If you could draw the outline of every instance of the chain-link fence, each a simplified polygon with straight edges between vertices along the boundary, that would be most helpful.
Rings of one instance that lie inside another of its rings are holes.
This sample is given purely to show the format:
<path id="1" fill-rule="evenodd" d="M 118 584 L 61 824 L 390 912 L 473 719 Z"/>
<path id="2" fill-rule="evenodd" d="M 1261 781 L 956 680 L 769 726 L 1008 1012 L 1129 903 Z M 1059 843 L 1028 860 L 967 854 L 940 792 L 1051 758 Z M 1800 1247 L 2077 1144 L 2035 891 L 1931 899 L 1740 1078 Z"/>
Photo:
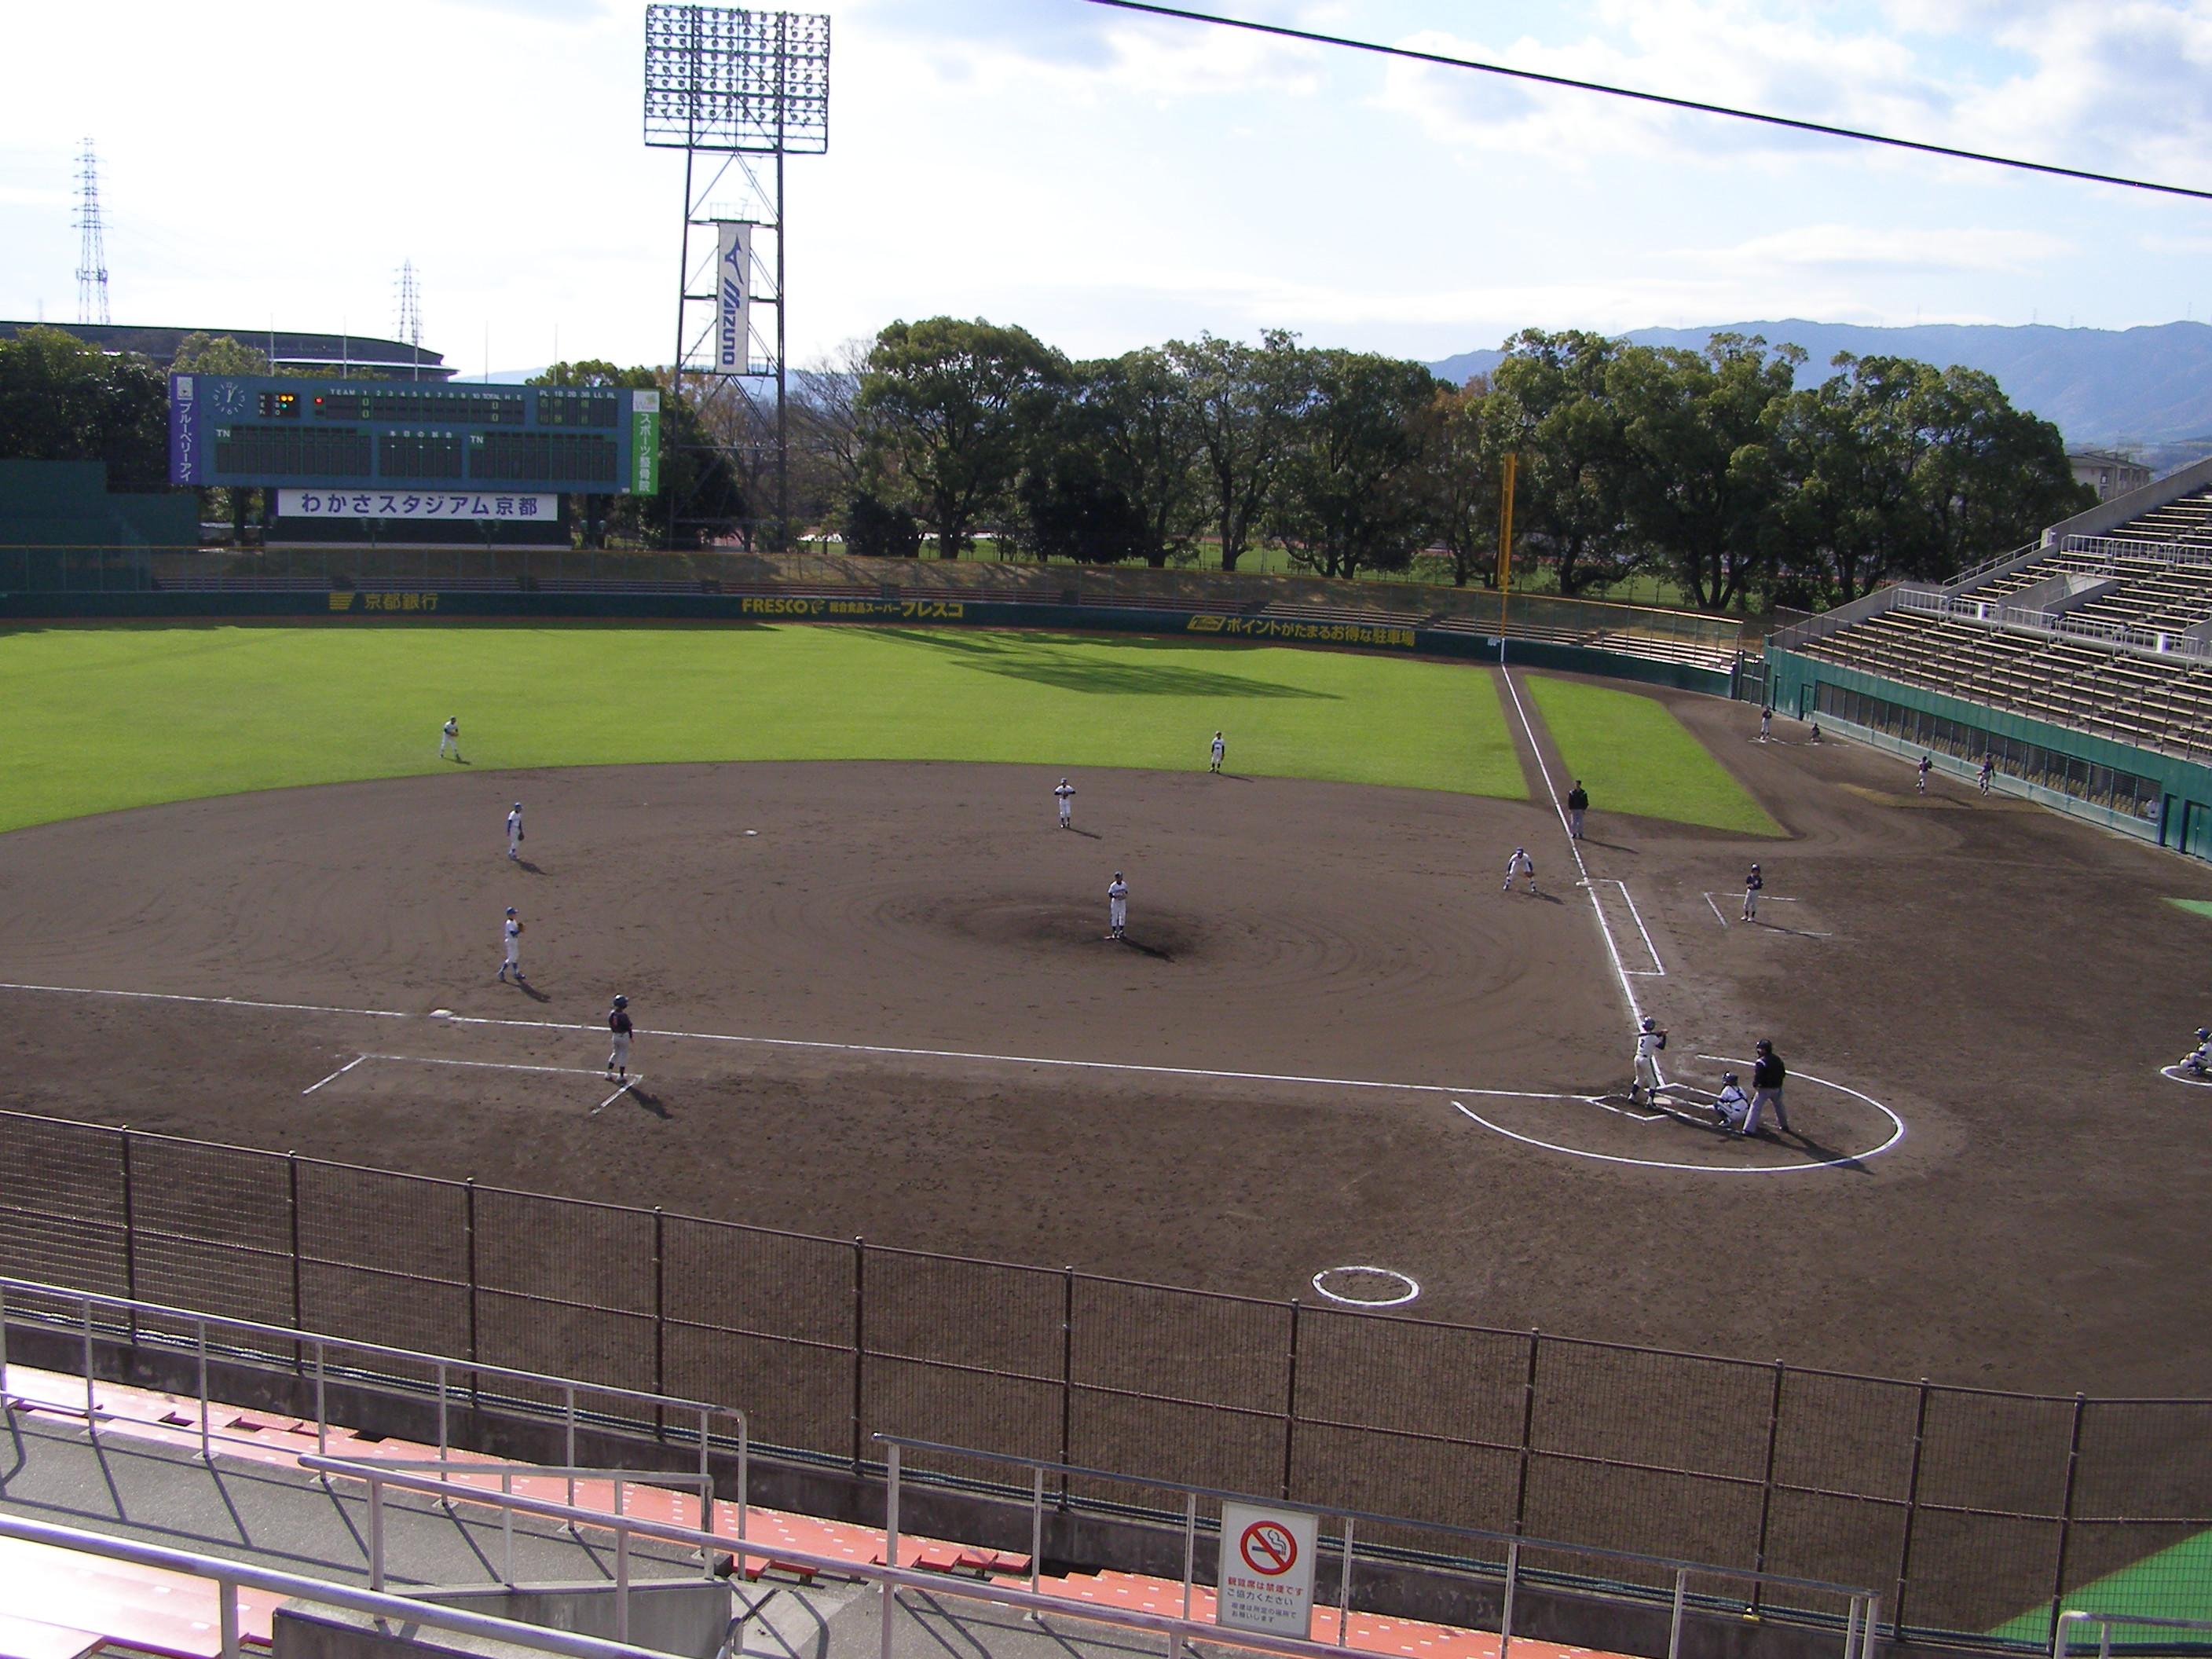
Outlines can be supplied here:
<path id="1" fill-rule="evenodd" d="M 881 1431 L 1072 1465 L 1585 1545 L 1879 1588 L 1901 1631 L 2046 1645 L 2057 1600 L 2093 1586 L 2098 1607 L 2159 1616 L 2201 1595 L 2201 1544 L 2212 1531 L 2212 1401 L 2082 1400 L 1949 1388 L 1234 1296 L 832 1240 L 9 1113 L 0 1115 L 0 1273 L 743 1408 L 760 1443 L 859 1468 Z"/>

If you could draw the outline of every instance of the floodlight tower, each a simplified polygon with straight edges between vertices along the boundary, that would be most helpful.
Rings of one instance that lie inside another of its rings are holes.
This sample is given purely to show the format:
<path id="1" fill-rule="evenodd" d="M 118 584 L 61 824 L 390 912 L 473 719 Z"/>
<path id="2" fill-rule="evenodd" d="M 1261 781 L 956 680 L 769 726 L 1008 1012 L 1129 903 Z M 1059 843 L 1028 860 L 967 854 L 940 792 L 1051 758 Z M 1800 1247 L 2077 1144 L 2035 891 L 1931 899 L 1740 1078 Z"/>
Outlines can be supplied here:
<path id="1" fill-rule="evenodd" d="M 415 366 L 410 379 L 419 378 L 419 353 L 422 329 L 419 277 L 410 258 L 404 260 L 396 282 L 398 302 L 398 338 L 410 344 Z"/>
<path id="2" fill-rule="evenodd" d="M 81 253 L 76 274 L 78 286 L 78 322 L 85 324 L 110 323 L 108 272 L 105 264 L 103 226 L 97 185 L 97 159 L 92 137 L 84 138 L 80 155 L 77 226 L 81 232 Z"/>
<path id="3" fill-rule="evenodd" d="M 717 413 L 737 418 L 732 447 L 749 452 L 752 477 L 774 463 L 778 544 L 789 543 L 788 446 L 784 176 L 786 156 L 827 153 L 830 17 L 685 4 L 650 4 L 646 17 L 644 137 L 647 145 L 684 149 L 685 174 L 674 372 L 677 385 L 703 383 L 700 419 L 711 430 Z M 773 308 L 773 334 L 759 326 L 762 308 Z M 682 510 L 672 487 L 671 530 Z M 760 408 L 773 382 L 774 410 Z M 757 502 L 747 501 L 748 516 L 758 521 Z"/>

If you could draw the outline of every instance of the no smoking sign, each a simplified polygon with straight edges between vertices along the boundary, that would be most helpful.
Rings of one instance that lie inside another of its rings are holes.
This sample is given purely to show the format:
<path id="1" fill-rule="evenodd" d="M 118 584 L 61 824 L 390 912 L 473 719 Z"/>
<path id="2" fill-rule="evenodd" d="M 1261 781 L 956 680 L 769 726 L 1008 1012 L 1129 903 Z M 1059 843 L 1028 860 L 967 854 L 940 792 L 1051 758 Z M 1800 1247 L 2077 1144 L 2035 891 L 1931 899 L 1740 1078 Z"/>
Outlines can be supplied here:
<path id="1" fill-rule="evenodd" d="M 1221 1522 L 1222 1554 L 1217 1589 L 1217 1623 L 1225 1626 L 1304 1638 L 1310 1634 L 1313 1569 L 1318 1518 L 1310 1513 L 1263 1510 L 1253 1505 L 1224 1504 Z"/>

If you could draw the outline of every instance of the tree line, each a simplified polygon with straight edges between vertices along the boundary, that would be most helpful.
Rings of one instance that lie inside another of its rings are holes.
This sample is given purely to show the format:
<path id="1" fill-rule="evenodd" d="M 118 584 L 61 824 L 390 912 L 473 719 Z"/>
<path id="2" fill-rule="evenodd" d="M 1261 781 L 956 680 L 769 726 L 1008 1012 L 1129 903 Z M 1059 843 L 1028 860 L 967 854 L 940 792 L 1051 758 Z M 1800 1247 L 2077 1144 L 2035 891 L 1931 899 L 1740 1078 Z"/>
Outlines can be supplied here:
<path id="1" fill-rule="evenodd" d="M 987 533 L 1017 556 L 1164 566 L 1194 562 L 1203 540 L 1231 571 L 1257 545 L 1280 547 L 1296 568 L 1340 578 L 1435 561 L 1455 584 L 1494 580 L 1505 458 L 1516 457 L 1515 559 L 1539 562 L 1569 595 L 1638 573 L 1669 578 L 1698 606 L 1840 602 L 1893 578 L 1936 578 L 2021 541 L 2094 499 L 2073 477 L 2056 427 L 2013 405 L 1990 375 L 1898 357 L 1838 356 L 1827 379 L 1799 386 L 1804 352 L 1753 337 L 1717 335 L 1702 352 L 1635 344 L 1584 331 L 1522 331 L 1492 375 L 1452 386 L 1419 364 L 1374 354 L 1309 347 L 1280 331 L 1249 343 L 1207 337 L 1090 361 L 1070 360 L 1018 326 L 941 318 L 899 323 L 798 377 L 792 414 L 798 516 L 839 530 L 854 552 L 957 556 Z"/>
<path id="2" fill-rule="evenodd" d="M 938 317 L 898 323 L 794 375 L 789 418 L 792 514 L 778 522 L 773 399 L 599 361 L 556 365 L 538 384 L 656 386 L 664 392 L 662 495 L 585 500 L 583 535 L 647 545 L 739 538 L 756 546 L 808 528 L 836 533 L 857 553 L 957 556 L 988 534 L 1003 556 L 1175 566 L 1207 556 L 1231 572 L 1258 546 L 1283 549 L 1294 567 L 1333 577 L 1419 569 L 1460 584 L 1494 581 L 1505 461 L 1516 458 L 1515 559 L 1570 595 L 1640 574 L 1668 578 L 1699 607 L 1838 603 L 1893 578 L 1936 578 L 2017 544 L 2094 499 L 2072 477 L 2057 428 L 2011 403 L 1990 375 L 1893 356 L 1837 357 L 1826 379 L 1802 385 L 1803 351 L 1733 334 L 1716 336 L 1702 352 L 1633 344 L 1585 331 L 1522 331 L 1491 376 L 1452 386 L 1417 362 L 1310 345 L 1276 330 L 1249 343 L 1205 336 L 1106 358 L 1073 361 L 1018 326 Z M 263 354 L 228 337 L 188 337 L 173 365 L 100 352 L 59 329 L 39 328 L 0 344 L 0 456 L 105 461 L 118 489 L 162 488 L 167 476 L 166 372 L 267 374 Z M 211 495 L 205 507 L 244 520 L 241 502 Z"/>

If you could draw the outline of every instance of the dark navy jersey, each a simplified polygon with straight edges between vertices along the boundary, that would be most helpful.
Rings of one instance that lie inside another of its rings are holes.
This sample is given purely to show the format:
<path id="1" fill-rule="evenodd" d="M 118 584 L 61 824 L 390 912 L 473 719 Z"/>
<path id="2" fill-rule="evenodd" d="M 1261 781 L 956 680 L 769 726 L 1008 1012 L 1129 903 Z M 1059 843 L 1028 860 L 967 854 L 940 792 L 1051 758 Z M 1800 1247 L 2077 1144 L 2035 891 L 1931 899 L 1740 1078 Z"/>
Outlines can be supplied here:
<path id="1" fill-rule="evenodd" d="M 1763 889 L 1764 883 L 1762 875 L 1755 871 L 1747 875 L 1746 886 L 1747 891 L 1757 891 Z"/>
<path id="2" fill-rule="evenodd" d="M 631 1035 L 633 1030 L 632 1022 L 626 1010 L 612 1010 L 608 1018 L 608 1024 L 612 1032 L 619 1036 Z"/>

